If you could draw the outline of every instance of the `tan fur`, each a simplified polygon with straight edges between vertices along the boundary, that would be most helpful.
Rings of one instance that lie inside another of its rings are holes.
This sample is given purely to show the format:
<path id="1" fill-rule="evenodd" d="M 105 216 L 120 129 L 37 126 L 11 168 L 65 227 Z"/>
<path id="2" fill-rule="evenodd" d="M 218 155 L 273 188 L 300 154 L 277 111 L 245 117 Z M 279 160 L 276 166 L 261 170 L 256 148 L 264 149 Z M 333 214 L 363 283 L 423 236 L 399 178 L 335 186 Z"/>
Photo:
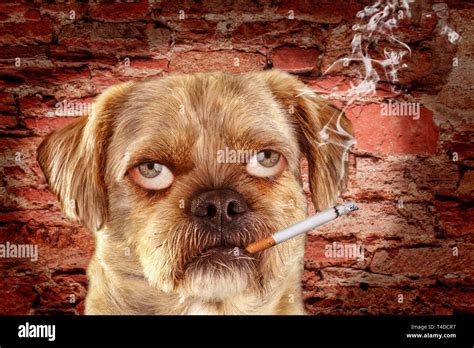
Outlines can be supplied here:
<path id="1" fill-rule="evenodd" d="M 226 234 L 225 243 L 242 247 L 305 218 L 306 202 L 301 186 L 299 165 L 302 155 L 308 158 L 310 183 L 313 201 L 318 210 L 332 205 L 346 181 L 338 177 L 343 165 L 343 147 L 331 144 L 321 145 L 320 132 L 326 123 L 335 129 L 339 113 L 310 91 L 295 77 L 278 70 L 234 75 L 215 73 L 180 75 L 111 87 L 97 99 L 93 115 L 80 119 L 48 136 L 38 148 L 38 159 L 52 191 L 58 195 L 64 212 L 68 217 L 80 221 L 96 235 L 96 250 L 88 269 L 90 285 L 86 303 L 86 314 L 304 314 L 300 283 L 303 270 L 304 237 L 300 236 L 267 250 L 252 258 L 240 254 L 235 261 L 210 268 L 200 261 L 200 256 L 207 247 L 219 245 L 216 237 L 204 230 L 188 217 L 189 201 L 197 192 L 219 188 L 227 188 L 240 193 L 251 207 L 244 227 Z M 271 148 L 285 155 L 288 166 L 279 176 L 269 179 L 249 176 L 243 164 L 219 163 L 216 158 L 217 151 L 226 147 L 233 149 L 259 150 Z M 176 177 L 170 188 L 154 193 L 147 192 L 132 182 L 126 174 L 129 167 L 151 159 L 167 165 Z M 350 123 L 342 116 L 340 125 L 350 133 Z M 288 202 L 293 202 L 294 208 L 288 208 Z"/>

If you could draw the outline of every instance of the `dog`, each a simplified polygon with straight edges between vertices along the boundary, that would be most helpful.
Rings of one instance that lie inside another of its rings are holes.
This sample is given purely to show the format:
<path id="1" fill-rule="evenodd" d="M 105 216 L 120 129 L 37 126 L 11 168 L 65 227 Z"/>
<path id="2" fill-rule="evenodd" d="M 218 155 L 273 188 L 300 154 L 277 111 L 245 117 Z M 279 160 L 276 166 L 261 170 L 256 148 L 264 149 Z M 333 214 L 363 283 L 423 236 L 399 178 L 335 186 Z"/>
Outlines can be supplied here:
<path id="1" fill-rule="evenodd" d="M 288 315 L 305 314 L 301 287 L 305 239 L 303 235 L 253 255 L 245 254 L 245 246 L 306 218 L 307 206 L 300 173 L 300 162 L 303 157 L 307 159 L 312 200 L 317 210 L 329 208 L 346 185 L 346 179 L 341 177 L 344 135 L 352 133 L 350 121 L 337 109 L 316 95 L 297 77 L 277 69 L 237 74 L 217 72 L 176 75 L 136 82 L 128 82 L 110 87 L 97 98 L 91 115 L 80 118 L 48 135 L 39 146 L 37 158 L 51 191 L 58 196 L 63 213 L 74 221 L 78 221 L 95 235 L 96 248 L 88 269 L 89 286 L 85 314 L 247 314 Z M 224 149 L 245 150 L 251 154 L 244 162 L 217 161 L 217 154 Z M 331 133 L 332 142 L 322 138 L 322 129 L 341 129 L 345 131 Z"/>

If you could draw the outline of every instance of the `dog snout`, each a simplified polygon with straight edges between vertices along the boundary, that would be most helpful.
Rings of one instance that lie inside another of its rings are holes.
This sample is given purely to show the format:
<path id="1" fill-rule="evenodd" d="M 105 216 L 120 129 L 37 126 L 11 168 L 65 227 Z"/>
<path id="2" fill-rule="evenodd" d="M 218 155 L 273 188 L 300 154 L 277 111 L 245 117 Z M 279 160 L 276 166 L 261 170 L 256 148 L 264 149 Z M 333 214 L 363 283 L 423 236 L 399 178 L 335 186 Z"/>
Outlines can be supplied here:
<path id="1" fill-rule="evenodd" d="M 219 230 L 235 223 L 243 217 L 247 211 L 248 207 L 243 196 L 237 192 L 229 189 L 218 189 L 202 193 L 194 197 L 191 202 L 191 206 L 190 210 L 192 215 L 199 219 L 203 223 L 208 225 L 211 227 Z"/>

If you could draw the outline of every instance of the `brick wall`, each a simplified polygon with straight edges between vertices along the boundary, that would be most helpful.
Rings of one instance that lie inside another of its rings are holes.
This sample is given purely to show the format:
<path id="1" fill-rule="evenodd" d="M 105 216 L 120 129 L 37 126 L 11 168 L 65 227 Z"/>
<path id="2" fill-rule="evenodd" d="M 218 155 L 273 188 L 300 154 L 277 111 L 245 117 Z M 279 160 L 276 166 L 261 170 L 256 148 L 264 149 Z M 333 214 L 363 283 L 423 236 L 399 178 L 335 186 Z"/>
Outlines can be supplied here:
<path id="1" fill-rule="evenodd" d="M 40 257 L 37 262 L 0 259 L 0 314 L 82 313 L 87 286 L 85 270 L 95 245 L 91 234 L 62 216 L 55 198 L 49 191 L 35 159 L 36 148 L 44 135 L 71 121 L 73 117 L 53 115 L 57 101 L 88 102 L 107 87 L 120 81 L 135 80 L 177 72 L 219 70 L 238 72 L 276 67 L 297 74 L 319 93 L 328 94 L 335 86 L 343 91 L 356 76 L 350 69 L 336 69 L 329 74 L 321 75 L 329 65 L 349 51 L 356 13 L 371 1 L 321 0 L 315 5 L 306 0 L 167 1 L 112 4 L 44 4 L 0 3 L 0 167 L 1 173 L 0 242 L 33 243 L 39 245 Z M 316 314 L 446 314 L 474 312 L 473 276 L 474 268 L 474 208 L 473 98 L 474 74 L 474 6 L 462 1 L 424 1 L 413 6 L 413 22 L 402 26 L 397 35 L 412 48 L 412 57 L 406 57 L 407 68 L 400 72 L 401 93 L 395 95 L 386 83 L 380 83 L 376 94 L 358 101 L 346 110 L 354 125 L 357 142 L 349 157 L 349 187 L 343 198 L 357 200 L 362 208 L 357 214 L 338 220 L 308 236 L 303 284 L 307 311 Z M 388 100 L 420 102 L 420 119 L 380 117 L 380 105 Z M 364 243 L 365 260 L 326 257 L 325 248 L 333 243 Z M 447 25 L 463 37 L 455 45 L 449 42 L 443 29 Z M 342 106 L 348 101 L 343 98 L 333 102 Z"/>

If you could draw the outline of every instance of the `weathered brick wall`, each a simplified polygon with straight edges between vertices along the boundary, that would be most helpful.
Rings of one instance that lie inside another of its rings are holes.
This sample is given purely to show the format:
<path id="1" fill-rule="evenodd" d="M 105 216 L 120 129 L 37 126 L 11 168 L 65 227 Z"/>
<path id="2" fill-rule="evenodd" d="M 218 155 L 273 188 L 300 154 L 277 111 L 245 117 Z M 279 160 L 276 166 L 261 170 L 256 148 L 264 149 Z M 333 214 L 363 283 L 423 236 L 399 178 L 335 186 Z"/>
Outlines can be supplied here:
<path id="1" fill-rule="evenodd" d="M 94 248 L 93 237 L 78 225 L 68 222 L 59 211 L 56 199 L 49 191 L 35 159 L 36 148 L 45 134 L 71 121 L 72 117 L 51 115 L 58 101 L 88 102 L 108 86 L 121 81 L 166 75 L 170 73 L 215 70 L 237 72 L 275 67 L 297 74 L 322 95 L 337 87 L 343 91 L 355 77 L 352 69 L 337 69 L 323 76 L 322 72 L 333 62 L 349 52 L 356 12 L 372 2 L 347 0 L 295 1 L 288 0 L 260 1 L 164 1 L 112 4 L 28 4 L 22 3 L 0 4 L 0 168 L 1 172 L 0 241 L 20 244 L 33 243 L 39 246 L 39 261 L 0 259 L 0 314 L 82 313 L 87 286 L 85 270 Z M 473 146 L 474 26 L 474 6 L 462 1 L 427 1 L 415 4 L 413 22 L 401 27 L 398 36 L 412 48 L 412 55 L 406 59 L 407 68 L 399 72 L 403 92 L 395 95 L 386 83 L 380 83 L 376 94 L 358 101 L 347 109 L 347 115 L 353 121 L 357 142 L 349 157 L 349 187 L 343 198 L 358 200 L 361 210 L 355 215 L 338 220 L 310 235 L 307 242 L 304 281 L 304 294 L 308 312 L 318 314 L 445 314 L 474 312 L 473 278 L 474 264 L 473 232 L 474 160 Z M 389 100 L 421 102 L 420 119 L 380 117 L 380 104 Z M 326 257 L 325 247 L 334 243 L 364 243 L 365 260 Z M 448 41 L 443 29 L 447 24 L 463 37 L 455 45 Z M 333 100 L 342 107 L 347 99 Z"/>

